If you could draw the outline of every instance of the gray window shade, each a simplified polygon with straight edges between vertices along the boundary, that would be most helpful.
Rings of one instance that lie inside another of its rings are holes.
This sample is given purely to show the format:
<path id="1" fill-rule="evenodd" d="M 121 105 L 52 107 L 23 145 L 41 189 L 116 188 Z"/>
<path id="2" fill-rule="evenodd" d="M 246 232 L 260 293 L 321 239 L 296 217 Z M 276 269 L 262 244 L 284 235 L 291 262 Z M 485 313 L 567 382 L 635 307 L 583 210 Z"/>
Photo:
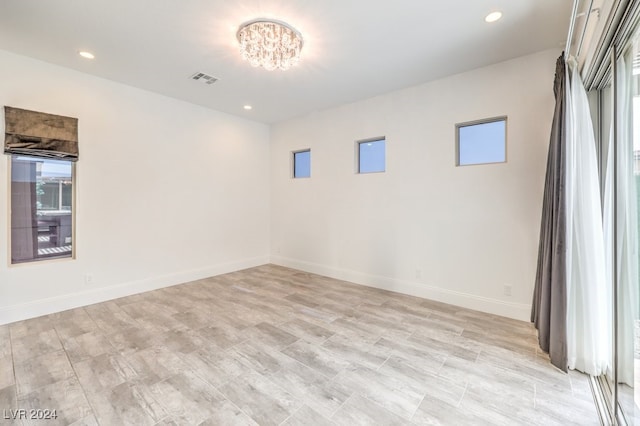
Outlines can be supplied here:
<path id="1" fill-rule="evenodd" d="M 78 120 L 74 118 L 55 115 L 5 106 L 5 154 L 13 154 L 63 159 L 76 162 L 78 158 Z"/>

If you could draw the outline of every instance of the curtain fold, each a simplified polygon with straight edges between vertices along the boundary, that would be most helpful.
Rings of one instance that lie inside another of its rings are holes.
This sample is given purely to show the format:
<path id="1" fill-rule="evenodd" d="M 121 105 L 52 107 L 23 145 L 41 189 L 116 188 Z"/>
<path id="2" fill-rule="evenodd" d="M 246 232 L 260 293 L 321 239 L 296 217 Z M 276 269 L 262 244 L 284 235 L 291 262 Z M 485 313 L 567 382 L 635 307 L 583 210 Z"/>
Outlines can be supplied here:
<path id="1" fill-rule="evenodd" d="M 606 373 L 611 367 L 611 290 L 606 279 L 599 175 L 595 139 L 587 94 L 574 60 L 570 60 L 568 73 L 572 77 L 568 80 L 567 87 L 566 201 L 567 239 L 567 345 L 568 367 L 596 376 Z"/>
<path id="2" fill-rule="evenodd" d="M 531 320 L 537 329 L 540 347 L 550 355 L 551 363 L 563 371 L 567 371 L 566 319 L 567 307 L 566 278 L 566 196 L 565 189 L 566 155 L 566 67 L 563 53 L 557 60 L 554 87 L 554 92 L 556 100 L 549 147 L 546 172 L 535 288 L 533 298 Z"/>
<path id="3" fill-rule="evenodd" d="M 5 145 L 4 150 L 5 154 L 13 154 L 62 159 L 73 161 L 78 160 L 78 119 L 5 106 Z"/>

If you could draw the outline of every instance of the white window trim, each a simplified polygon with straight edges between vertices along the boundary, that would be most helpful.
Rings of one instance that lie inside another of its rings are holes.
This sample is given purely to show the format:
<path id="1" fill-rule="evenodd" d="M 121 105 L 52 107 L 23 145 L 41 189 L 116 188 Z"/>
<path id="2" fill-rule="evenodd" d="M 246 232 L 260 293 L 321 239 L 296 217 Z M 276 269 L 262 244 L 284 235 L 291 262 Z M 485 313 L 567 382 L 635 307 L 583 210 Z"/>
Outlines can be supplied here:
<path id="1" fill-rule="evenodd" d="M 71 256 L 36 259 L 26 262 L 12 263 L 12 215 L 11 197 L 12 185 L 12 155 L 6 155 L 8 164 L 7 169 L 7 190 L 8 200 L 6 204 L 6 211 L 7 223 L 6 227 L 7 237 L 7 254 L 6 263 L 9 268 L 23 268 L 31 266 L 52 263 L 75 261 L 77 257 L 77 246 L 76 219 L 78 209 L 77 202 L 77 186 L 78 181 L 77 166 L 76 162 L 71 161 L 72 173 L 72 230 L 71 228 L 72 247 Z"/>

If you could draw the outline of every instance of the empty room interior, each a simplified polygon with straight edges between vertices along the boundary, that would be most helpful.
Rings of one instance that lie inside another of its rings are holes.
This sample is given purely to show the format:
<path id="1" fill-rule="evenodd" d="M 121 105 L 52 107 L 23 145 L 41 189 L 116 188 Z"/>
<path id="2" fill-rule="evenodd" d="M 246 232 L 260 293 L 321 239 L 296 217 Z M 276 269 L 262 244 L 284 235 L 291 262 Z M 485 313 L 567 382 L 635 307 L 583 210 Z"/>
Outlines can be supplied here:
<path id="1" fill-rule="evenodd" d="M 174 0 L 3 0 L 0 4 L 0 130 L 4 135 L 0 172 L 0 425 L 640 425 L 640 262 L 638 229 L 640 196 L 640 2 L 633 0 L 452 0 L 448 1 Z"/>

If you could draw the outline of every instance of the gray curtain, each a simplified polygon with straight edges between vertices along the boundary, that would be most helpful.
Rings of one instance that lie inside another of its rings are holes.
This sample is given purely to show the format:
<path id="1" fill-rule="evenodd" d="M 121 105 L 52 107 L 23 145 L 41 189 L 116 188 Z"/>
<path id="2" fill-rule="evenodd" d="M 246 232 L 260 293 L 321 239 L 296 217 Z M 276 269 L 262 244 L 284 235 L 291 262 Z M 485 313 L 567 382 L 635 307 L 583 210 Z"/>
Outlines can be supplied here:
<path id="1" fill-rule="evenodd" d="M 540 347 L 550 355 L 551 363 L 563 371 L 567 372 L 567 347 L 566 326 L 567 304 L 566 267 L 566 218 L 565 197 L 566 115 L 566 78 L 564 53 L 557 59 L 554 87 L 556 103 L 552 125 L 545 182 L 536 279 L 532 307 L 531 320 L 537 329 Z"/>
<path id="2" fill-rule="evenodd" d="M 62 159 L 75 162 L 78 158 L 78 119 L 5 106 L 5 154 L 13 154 Z"/>

